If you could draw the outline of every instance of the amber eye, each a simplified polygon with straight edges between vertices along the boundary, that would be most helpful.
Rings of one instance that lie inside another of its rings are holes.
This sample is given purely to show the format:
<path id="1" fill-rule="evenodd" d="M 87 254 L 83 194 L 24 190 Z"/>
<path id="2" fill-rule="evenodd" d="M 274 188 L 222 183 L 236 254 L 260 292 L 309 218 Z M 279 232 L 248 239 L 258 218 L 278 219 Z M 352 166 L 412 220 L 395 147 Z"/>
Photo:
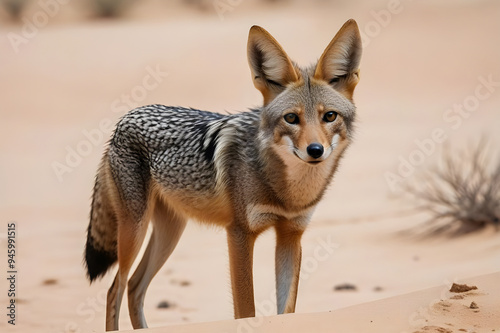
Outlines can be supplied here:
<path id="1" fill-rule="evenodd" d="M 337 113 L 333 111 L 329 111 L 331 112 L 328 112 L 324 115 L 323 120 L 326 122 L 334 122 L 337 117 Z"/>
<path id="2" fill-rule="evenodd" d="M 289 113 L 284 116 L 285 121 L 290 124 L 298 124 L 299 122 L 299 118 L 296 114 L 292 113 Z"/>

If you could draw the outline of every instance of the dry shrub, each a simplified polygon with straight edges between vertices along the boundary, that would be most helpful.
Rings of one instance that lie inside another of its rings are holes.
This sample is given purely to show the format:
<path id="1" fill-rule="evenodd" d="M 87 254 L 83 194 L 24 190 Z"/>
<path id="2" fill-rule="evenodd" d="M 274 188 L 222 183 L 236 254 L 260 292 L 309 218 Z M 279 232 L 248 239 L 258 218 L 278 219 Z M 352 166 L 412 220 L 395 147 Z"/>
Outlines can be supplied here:
<path id="1" fill-rule="evenodd" d="M 498 229 L 500 220 L 500 159 L 494 159 L 495 151 L 489 147 L 483 139 L 475 146 L 453 152 L 446 146 L 438 164 L 422 173 L 413 184 L 408 186 L 407 191 L 421 201 L 425 210 L 431 213 L 431 217 L 425 226 L 425 233 L 437 234 L 445 233 L 455 235 L 468 233 L 480 230 L 490 225 Z"/>

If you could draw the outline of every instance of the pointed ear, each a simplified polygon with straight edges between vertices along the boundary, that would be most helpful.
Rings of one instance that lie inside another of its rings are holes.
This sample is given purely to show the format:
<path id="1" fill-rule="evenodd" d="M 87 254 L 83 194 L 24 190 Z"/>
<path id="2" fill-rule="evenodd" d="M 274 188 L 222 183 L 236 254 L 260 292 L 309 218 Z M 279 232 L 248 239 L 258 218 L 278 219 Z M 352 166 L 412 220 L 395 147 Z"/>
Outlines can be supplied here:
<path id="1" fill-rule="evenodd" d="M 253 79 L 254 86 L 261 92 L 264 98 L 264 106 L 270 102 L 280 93 L 284 90 L 287 84 L 297 81 L 299 77 L 290 59 L 276 40 L 265 30 L 258 26 L 252 26 L 249 33 L 247 52 L 248 59 Z"/>
<path id="2" fill-rule="evenodd" d="M 355 87 L 359 81 L 359 67 L 362 50 L 361 38 L 357 24 L 352 18 L 346 22 L 332 40 L 325 50 L 319 60 L 315 70 L 314 78 L 328 82 L 334 89 L 341 93 L 346 97 L 351 100 Z"/>

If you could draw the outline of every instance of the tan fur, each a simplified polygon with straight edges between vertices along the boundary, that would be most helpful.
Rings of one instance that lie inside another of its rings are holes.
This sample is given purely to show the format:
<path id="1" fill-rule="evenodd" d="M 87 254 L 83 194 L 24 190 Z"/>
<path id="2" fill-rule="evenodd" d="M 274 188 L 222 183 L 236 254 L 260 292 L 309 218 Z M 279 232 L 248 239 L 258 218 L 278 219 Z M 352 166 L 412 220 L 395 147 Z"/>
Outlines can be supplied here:
<path id="1" fill-rule="evenodd" d="M 109 186 L 111 202 L 111 205 L 114 209 L 117 216 L 118 226 L 118 263 L 119 267 L 112 285 L 108 291 L 106 313 L 106 331 L 116 330 L 118 326 L 118 322 L 122 299 L 126 288 L 130 270 L 143 243 L 154 206 L 154 199 L 150 200 L 144 215 L 139 224 L 132 220 L 122 205 L 113 180 L 109 172 L 107 172 L 109 184 L 114 184 Z M 153 194 L 148 194 L 152 198 Z"/>
<path id="2" fill-rule="evenodd" d="M 136 271 L 128 283 L 128 300 L 130 317 L 134 328 L 142 328 L 147 326 L 143 311 L 144 298 L 148 286 L 153 278 L 168 258 L 175 248 L 182 234 L 186 224 L 186 219 L 178 214 L 168 206 L 161 200 L 157 200 L 155 206 L 153 213 L 153 232 L 145 253 Z"/>
<path id="3" fill-rule="evenodd" d="M 222 227 L 226 227 L 233 219 L 234 215 L 231 208 L 231 204 L 226 193 L 218 193 L 214 196 L 197 196 L 199 197 L 186 196 L 185 193 L 181 193 L 169 192 L 171 193 L 160 192 L 159 195 L 163 202 L 168 202 L 173 207 L 175 207 L 176 212 L 185 218 L 193 219 L 203 223 L 213 224 Z"/>
<path id="4" fill-rule="evenodd" d="M 278 154 L 283 160 L 286 166 L 286 173 L 287 185 L 283 190 L 282 197 L 288 201 L 293 202 L 295 206 L 301 207 L 309 205 L 319 194 L 324 188 L 329 179 L 329 175 L 332 168 L 333 159 L 328 159 L 319 165 L 309 165 L 292 155 L 282 147 L 277 148 Z"/>
<path id="5" fill-rule="evenodd" d="M 299 280 L 301 261 L 301 246 L 300 242 L 304 229 L 299 227 L 291 226 L 284 223 L 280 223 L 275 226 L 277 238 L 275 262 L 276 277 L 276 286 L 278 313 L 293 313 L 295 309 Z"/>

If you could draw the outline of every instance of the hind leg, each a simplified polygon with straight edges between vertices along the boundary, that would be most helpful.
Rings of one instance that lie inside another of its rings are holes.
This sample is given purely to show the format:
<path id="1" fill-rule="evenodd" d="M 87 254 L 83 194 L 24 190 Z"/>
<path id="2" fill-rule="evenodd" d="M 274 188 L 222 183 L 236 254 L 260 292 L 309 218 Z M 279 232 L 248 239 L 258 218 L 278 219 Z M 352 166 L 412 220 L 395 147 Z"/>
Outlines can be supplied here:
<path id="1" fill-rule="evenodd" d="M 146 291 L 151 281 L 156 274 L 171 254 L 176 246 L 184 230 L 186 223 L 186 219 L 180 216 L 162 202 L 158 201 L 153 212 L 153 231 L 146 251 L 137 269 L 131 278 L 128 284 L 128 299 L 129 313 L 134 329 L 147 327 L 147 325 L 143 311 L 144 300 Z"/>
<path id="2" fill-rule="evenodd" d="M 133 145 L 128 146 L 127 137 L 121 137 L 119 147 L 111 144 L 108 153 L 109 162 L 108 175 L 111 181 L 109 191 L 117 222 L 117 253 L 119 268 L 114 281 L 108 292 L 106 312 L 106 330 L 117 330 L 118 326 L 121 303 L 126 286 L 130 269 L 140 249 L 146 233 L 154 198 L 152 191 L 152 183 L 149 172 L 149 167 L 147 163 L 138 152 L 134 150 Z"/>
<path id="3" fill-rule="evenodd" d="M 145 219 L 139 223 L 134 223 L 128 220 L 122 221 L 118 226 L 118 258 L 119 268 L 113 283 L 108 291 L 106 313 L 106 331 L 118 330 L 119 314 L 122 300 L 129 274 L 130 269 L 140 249 L 147 230 L 148 220 Z"/>

